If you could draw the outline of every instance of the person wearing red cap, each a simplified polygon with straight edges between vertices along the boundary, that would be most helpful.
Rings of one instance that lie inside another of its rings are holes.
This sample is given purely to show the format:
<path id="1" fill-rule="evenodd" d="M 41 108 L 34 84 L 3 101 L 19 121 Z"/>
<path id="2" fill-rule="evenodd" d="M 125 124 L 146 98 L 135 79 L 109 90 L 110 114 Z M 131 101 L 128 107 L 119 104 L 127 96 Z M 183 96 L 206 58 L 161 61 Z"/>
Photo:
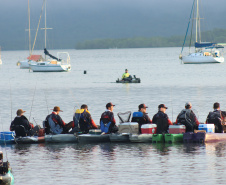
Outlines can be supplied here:
<path id="1" fill-rule="evenodd" d="M 46 117 L 45 126 L 45 133 L 48 134 L 52 133 L 53 134 L 61 134 L 68 133 L 68 131 L 72 128 L 74 128 L 74 122 L 72 121 L 67 124 L 63 121 L 59 114 L 60 112 L 64 112 L 59 108 L 61 107 L 55 106 L 52 113 Z"/>
<path id="2" fill-rule="evenodd" d="M 28 121 L 28 120 L 24 115 L 24 114 L 26 111 L 21 110 L 23 109 L 18 109 L 16 113 L 17 115 L 13 121 L 12 122 L 10 126 L 10 131 L 15 131 L 16 133 L 16 137 L 20 137 L 21 135 L 21 137 L 28 136 L 32 135 L 32 129 L 34 128 L 33 124 Z"/>
<path id="3" fill-rule="evenodd" d="M 110 102 L 106 104 L 106 111 L 103 113 L 102 114 L 100 120 L 100 127 L 101 131 L 107 134 L 108 133 L 114 133 L 118 131 L 118 127 L 116 126 L 116 122 L 114 116 L 113 109 L 115 105 L 114 105 Z"/>
<path id="4" fill-rule="evenodd" d="M 186 127 L 186 132 L 194 132 L 194 129 L 198 129 L 198 125 L 200 124 L 195 114 L 192 110 L 191 107 L 192 109 L 192 104 L 189 102 L 185 104 L 185 109 L 184 109 L 178 114 L 175 124 L 179 124 L 187 126 Z"/>
<path id="5" fill-rule="evenodd" d="M 153 117 L 152 122 L 156 124 L 157 124 L 157 134 L 166 133 L 168 132 L 168 129 L 169 125 L 173 125 L 168 116 L 165 112 L 167 111 L 165 110 L 169 108 L 164 105 L 165 104 L 160 104 L 158 107 L 158 113 L 156 113 Z"/>
<path id="6" fill-rule="evenodd" d="M 139 111 L 138 109 L 138 112 L 134 112 L 133 115 L 132 120 L 130 121 L 134 122 L 138 122 L 139 126 L 139 131 L 141 134 L 141 127 L 143 124 L 152 123 L 151 119 L 149 117 L 146 112 L 146 110 L 148 107 L 144 104 L 140 104 L 138 107 Z"/>

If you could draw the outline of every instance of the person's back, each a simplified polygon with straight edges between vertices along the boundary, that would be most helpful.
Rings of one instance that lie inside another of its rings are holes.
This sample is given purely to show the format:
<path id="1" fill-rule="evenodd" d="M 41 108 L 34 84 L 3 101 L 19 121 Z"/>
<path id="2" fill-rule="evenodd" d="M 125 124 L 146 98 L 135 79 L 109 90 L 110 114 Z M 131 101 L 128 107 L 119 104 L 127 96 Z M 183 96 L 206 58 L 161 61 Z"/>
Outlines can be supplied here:
<path id="1" fill-rule="evenodd" d="M 220 107 L 220 105 L 217 101 L 213 106 L 214 110 L 213 112 L 209 112 L 208 117 L 207 115 L 206 123 L 209 124 L 214 124 L 215 126 L 215 133 L 222 133 L 223 131 L 222 121 L 222 117 Z"/>
<path id="2" fill-rule="evenodd" d="M 167 108 L 164 104 L 160 104 L 158 107 L 159 111 L 153 116 L 152 123 L 155 123 L 157 126 L 157 134 L 167 133 L 168 131 L 169 125 L 172 125 L 172 123 L 169 119 L 167 114 L 165 112 Z"/>
<path id="3" fill-rule="evenodd" d="M 31 135 L 30 131 L 33 127 L 33 125 L 29 123 L 28 119 L 22 114 L 26 111 L 21 110 L 23 109 L 18 109 L 17 111 L 17 115 L 13 121 L 12 122 L 10 126 L 10 130 L 13 131 L 15 131 L 16 135 L 16 137 L 23 137 L 29 135 Z"/>
<path id="4" fill-rule="evenodd" d="M 102 132 L 107 133 L 114 133 L 118 131 L 118 129 L 116 125 L 116 123 L 113 112 L 112 113 L 113 109 L 113 108 L 115 105 L 114 106 L 111 102 L 106 105 L 106 111 L 102 113 L 100 120 L 100 128 Z"/>
<path id="5" fill-rule="evenodd" d="M 73 117 L 73 119 L 75 126 L 76 130 L 80 130 L 81 131 L 84 133 L 88 133 L 90 129 L 96 129 L 97 127 L 91 116 L 90 112 L 88 110 L 88 106 L 84 104 L 81 107 L 81 109 L 77 109 Z M 79 129 L 78 128 L 79 126 Z"/>

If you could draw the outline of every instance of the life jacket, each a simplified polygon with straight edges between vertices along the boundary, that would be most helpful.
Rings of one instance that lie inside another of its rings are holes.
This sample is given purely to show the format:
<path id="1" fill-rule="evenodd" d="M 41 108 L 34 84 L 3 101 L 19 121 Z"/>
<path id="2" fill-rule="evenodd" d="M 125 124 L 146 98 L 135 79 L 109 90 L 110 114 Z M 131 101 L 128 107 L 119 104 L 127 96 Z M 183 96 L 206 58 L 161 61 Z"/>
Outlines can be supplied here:
<path id="1" fill-rule="evenodd" d="M 133 115 L 131 122 L 137 122 L 139 125 L 139 133 L 141 133 L 141 126 L 146 123 L 146 121 L 144 117 L 144 114 L 141 112 L 134 112 Z"/>
<path id="2" fill-rule="evenodd" d="M 110 133 L 112 128 L 112 124 L 110 116 L 110 112 L 104 112 L 101 117 L 100 120 L 100 126 L 101 132 Z"/>
<path id="3" fill-rule="evenodd" d="M 183 109 L 180 113 L 177 118 L 178 123 L 182 124 L 180 125 L 185 125 L 186 127 L 186 132 L 194 132 L 195 126 L 194 114 L 191 109 Z"/>
<path id="4" fill-rule="evenodd" d="M 92 126 L 90 122 L 92 120 L 90 120 L 85 116 L 88 114 L 89 114 L 91 113 L 87 110 L 81 109 L 77 109 L 74 115 L 73 120 L 76 128 L 78 128 L 78 126 L 80 127 L 80 131 L 82 131 L 84 133 L 88 133 L 90 128 L 92 128 Z"/>
<path id="5" fill-rule="evenodd" d="M 48 118 L 48 123 L 50 127 L 50 131 L 54 134 L 61 134 L 63 132 L 63 128 L 58 124 L 54 122 L 52 116 L 54 115 L 51 114 Z"/>
<path id="6" fill-rule="evenodd" d="M 155 121 L 155 123 L 157 126 L 157 134 L 168 133 L 168 127 L 169 129 L 168 120 L 168 116 L 164 113 L 160 111 L 153 117 L 153 121 Z"/>
<path id="7" fill-rule="evenodd" d="M 207 124 L 209 123 L 213 123 L 215 126 L 215 133 L 222 133 L 223 131 L 222 121 L 221 116 L 221 111 L 212 111 L 214 112 L 209 112 L 209 115 L 207 117 Z"/>

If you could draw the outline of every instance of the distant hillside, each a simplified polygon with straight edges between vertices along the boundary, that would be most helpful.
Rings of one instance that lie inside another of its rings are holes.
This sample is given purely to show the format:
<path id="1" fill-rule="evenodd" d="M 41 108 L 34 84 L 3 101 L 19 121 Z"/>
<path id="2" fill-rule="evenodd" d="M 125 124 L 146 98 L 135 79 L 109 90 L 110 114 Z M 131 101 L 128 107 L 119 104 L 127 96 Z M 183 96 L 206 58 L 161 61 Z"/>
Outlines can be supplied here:
<path id="1" fill-rule="evenodd" d="M 118 48 L 140 48 L 161 47 L 181 47 L 184 41 L 184 36 L 172 36 L 170 37 L 138 37 L 132 38 L 112 39 L 99 39 L 89 40 L 77 43 L 75 49 L 99 49 Z M 211 42 L 222 43 L 226 43 L 226 29 L 215 29 L 212 31 L 207 31 L 202 33 L 202 41 L 204 42 L 206 41 Z M 189 46 L 190 41 L 190 35 L 188 35 L 188 37 L 186 41 L 185 46 Z M 194 40 L 193 38 L 192 45 L 194 45 Z"/>

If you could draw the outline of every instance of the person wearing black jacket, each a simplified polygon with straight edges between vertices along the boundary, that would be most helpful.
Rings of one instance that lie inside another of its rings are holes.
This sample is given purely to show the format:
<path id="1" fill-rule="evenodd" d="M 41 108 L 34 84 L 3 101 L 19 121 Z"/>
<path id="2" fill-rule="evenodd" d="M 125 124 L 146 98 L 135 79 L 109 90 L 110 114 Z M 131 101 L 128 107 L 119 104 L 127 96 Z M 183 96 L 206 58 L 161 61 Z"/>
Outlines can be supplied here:
<path id="1" fill-rule="evenodd" d="M 28 136 L 32 135 L 32 129 L 34 128 L 33 124 L 29 122 L 27 118 L 23 115 L 26 111 L 21 110 L 23 109 L 18 109 L 16 113 L 18 115 L 15 118 L 12 122 L 10 126 L 10 131 L 15 131 L 16 135 L 16 137 L 22 136 L 20 137 Z"/>

